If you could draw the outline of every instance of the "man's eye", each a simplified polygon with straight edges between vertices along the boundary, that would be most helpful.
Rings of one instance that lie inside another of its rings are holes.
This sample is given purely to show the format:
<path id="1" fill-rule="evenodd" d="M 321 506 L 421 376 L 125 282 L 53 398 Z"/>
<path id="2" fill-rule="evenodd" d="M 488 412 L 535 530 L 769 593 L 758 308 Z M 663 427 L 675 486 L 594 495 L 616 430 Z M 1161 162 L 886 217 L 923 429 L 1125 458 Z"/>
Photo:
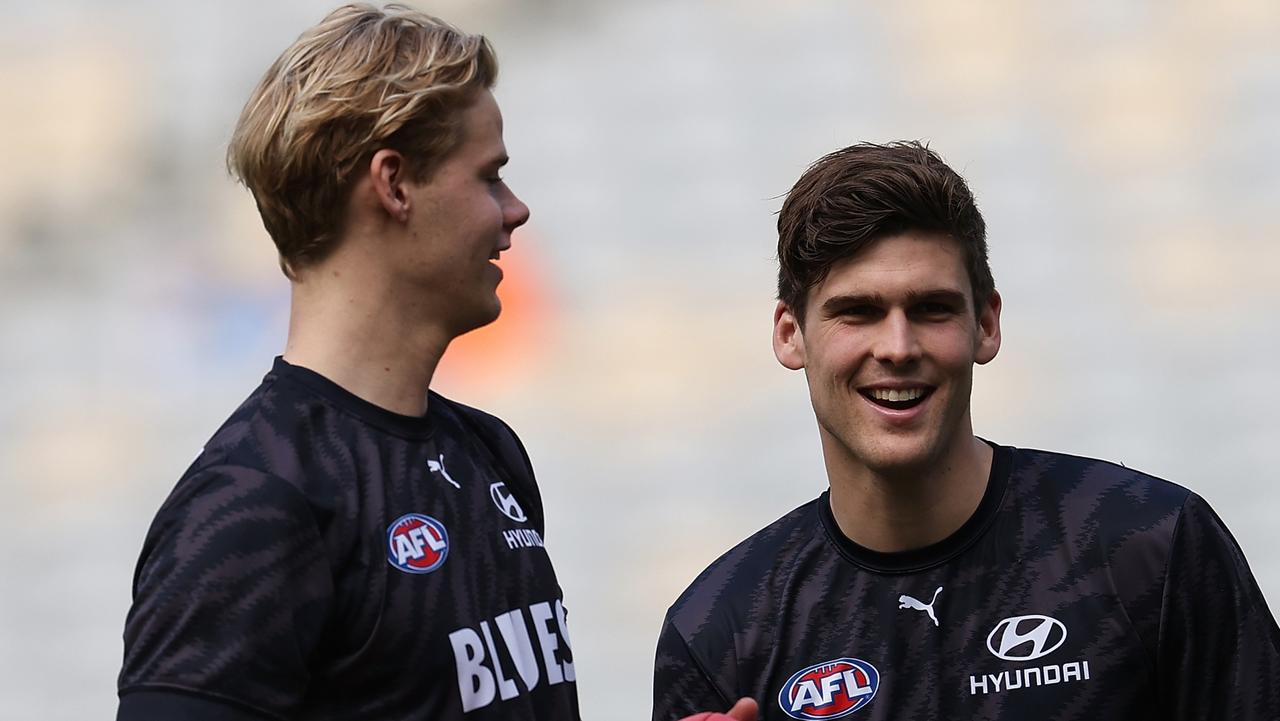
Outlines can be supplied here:
<path id="1" fill-rule="evenodd" d="M 918 309 L 922 314 L 930 316 L 948 316 L 954 313 L 954 308 L 949 304 L 937 302 L 928 302 L 920 305 Z"/>
<path id="2" fill-rule="evenodd" d="M 861 318 L 869 317 L 874 315 L 879 311 L 874 306 L 868 305 L 853 305 L 845 308 L 840 311 L 840 315 L 848 317 Z"/>

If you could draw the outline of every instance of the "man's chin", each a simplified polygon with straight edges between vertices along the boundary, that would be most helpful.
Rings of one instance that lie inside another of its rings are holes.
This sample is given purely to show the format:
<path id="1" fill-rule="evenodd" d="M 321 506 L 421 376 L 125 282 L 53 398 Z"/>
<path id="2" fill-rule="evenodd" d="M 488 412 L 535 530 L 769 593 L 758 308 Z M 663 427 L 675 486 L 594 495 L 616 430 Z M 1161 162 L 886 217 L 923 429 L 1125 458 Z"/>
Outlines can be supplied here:
<path id="1" fill-rule="evenodd" d="M 492 300 L 492 304 L 481 325 L 488 325 L 496 321 L 502 313 L 502 304 L 500 299 L 495 295 Z"/>
<path id="2" fill-rule="evenodd" d="M 502 310 L 501 301 L 495 296 L 490 306 L 476 311 L 468 317 L 461 319 L 455 329 L 455 337 L 465 334 L 491 324 L 497 320 Z"/>
<path id="3" fill-rule="evenodd" d="M 929 471 L 936 465 L 939 454 L 935 444 L 929 439 L 914 435 L 910 437 L 889 437 L 873 444 L 866 450 L 862 462 L 872 471 L 881 476 L 890 477 L 915 476 Z"/>

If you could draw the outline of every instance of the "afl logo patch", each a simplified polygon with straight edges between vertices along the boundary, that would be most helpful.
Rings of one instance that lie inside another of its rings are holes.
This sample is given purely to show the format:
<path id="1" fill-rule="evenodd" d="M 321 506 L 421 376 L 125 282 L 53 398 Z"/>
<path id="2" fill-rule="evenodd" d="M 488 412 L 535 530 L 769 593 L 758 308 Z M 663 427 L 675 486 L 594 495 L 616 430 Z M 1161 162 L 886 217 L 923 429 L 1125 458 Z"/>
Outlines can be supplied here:
<path id="1" fill-rule="evenodd" d="M 449 548 L 448 534 L 443 524 L 434 518 L 422 514 L 410 513 L 399 518 L 390 525 L 387 532 L 388 552 L 388 562 L 401 571 L 417 574 L 429 573 L 440 567 L 446 559 Z"/>
<path id="2" fill-rule="evenodd" d="M 878 688 L 879 674 L 873 665 L 860 659 L 841 658 L 813 665 L 797 672 L 790 677 L 779 693 L 778 701 L 782 710 L 792 718 L 806 720 L 819 720 L 843 718 L 861 709 L 871 702 Z"/>

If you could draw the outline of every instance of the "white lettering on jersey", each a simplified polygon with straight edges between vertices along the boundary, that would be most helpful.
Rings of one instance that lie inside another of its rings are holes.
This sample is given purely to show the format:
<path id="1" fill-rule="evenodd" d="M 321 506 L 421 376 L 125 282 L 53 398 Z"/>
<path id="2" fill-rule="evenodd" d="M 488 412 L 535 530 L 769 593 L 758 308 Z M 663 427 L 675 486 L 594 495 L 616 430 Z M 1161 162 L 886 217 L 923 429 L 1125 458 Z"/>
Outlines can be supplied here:
<path id="1" fill-rule="evenodd" d="M 812 680 L 804 680 L 798 683 L 796 695 L 792 701 L 791 709 L 792 713 L 805 706 L 820 705 L 825 702 L 823 702 L 820 696 L 817 685 Z"/>
<path id="2" fill-rule="evenodd" d="M 1062 622 L 1052 617 L 1040 614 L 1029 614 L 1002 619 L 988 634 L 987 646 L 992 655 L 1006 661 L 1031 661 L 1047 656 L 1063 646 L 1067 637 L 1067 628 Z M 994 674 L 970 675 L 970 695 L 1006 692 L 1019 689 L 1089 680 L 1089 663 L 1082 659 L 1073 662 L 1007 670 Z"/>
<path id="3" fill-rule="evenodd" d="M 561 637 L 564 641 L 566 648 L 571 650 L 572 646 L 568 631 L 568 627 L 566 619 L 566 612 L 561 601 L 556 599 L 555 606 L 557 622 Z M 564 661 L 562 665 L 564 677 L 566 681 L 572 682 L 576 681 L 576 677 L 574 665 L 572 661 Z"/>
<path id="4" fill-rule="evenodd" d="M 427 547 L 439 554 L 448 545 L 428 526 L 417 526 L 417 528 L 398 535 L 394 538 L 393 542 L 396 546 L 396 559 L 402 567 L 409 558 L 420 558 L 427 555 L 422 551 L 422 547 Z"/>
<path id="5" fill-rule="evenodd" d="M 555 653 L 558 649 L 558 643 L 553 632 L 547 624 L 552 618 L 554 614 L 549 603 L 541 602 L 530 607 L 530 612 L 542 652 L 545 665 L 547 669 L 548 683 L 553 685 L 563 682 L 564 678 L 559 663 L 556 662 Z"/>
<path id="6" fill-rule="evenodd" d="M 799 682 L 796 695 L 791 704 L 791 711 L 795 712 L 803 707 L 812 705 L 823 706 L 831 704 L 837 694 L 843 689 L 849 699 L 872 694 L 874 689 L 860 683 L 851 669 L 822 677 L 817 681 L 806 679 Z"/>
<path id="7" fill-rule="evenodd" d="M 408 559 L 421 559 L 424 555 L 424 546 L 436 552 L 443 550 L 447 545 L 444 540 L 436 535 L 429 526 L 420 526 L 405 533 L 394 536 L 395 550 L 398 562 L 402 567 Z"/>
<path id="8" fill-rule="evenodd" d="M 539 680 L 539 671 L 527 627 L 519 610 L 514 610 L 497 616 L 494 620 L 509 651 L 516 669 L 528 690 L 535 688 Z"/>
<path id="9" fill-rule="evenodd" d="M 415 549 L 409 538 L 409 534 L 401 534 L 394 537 L 395 550 L 398 564 L 403 566 L 409 558 L 421 558 L 421 551 Z"/>
<path id="10" fill-rule="evenodd" d="M 871 694 L 875 690 L 871 687 L 860 683 L 852 670 L 848 670 L 841 673 L 847 696 L 851 698 Z"/>
<path id="11" fill-rule="evenodd" d="M 485 706 L 493 701 L 495 694 L 495 686 L 493 674 L 483 664 L 484 652 L 480 636 L 471 628 L 461 628 L 449 634 L 449 639 L 454 653 L 462 705 L 464 712 Z"/>
<path id="12" fill-rule="evenodd" d="M 1002 671 L 998 674 L 970 675 L 970 695 L 1007 692 L 1012 690 L 1079 681 L 1090 680 L 1089 661 L 1075 661 L 1063 664 L 1051 664 L 1046 666 Z"/>
<path id="13" fill-rule="evenodd" d="M 544 547 L 544 542 L 536 530 L 528 529 L 512 529 L 501 532 L 503 537 L 510 549 L 525 548 Z"/>
<path id="14" fill-rule="evenodd" d="M 422 549 L 425 544 L 428 547 L 433 551 L 438 552 L 444 549 L 447 545 L 441 538 L 436 535 L 430 527 L 426 526 L 421 526 L 411 530 L 407 535 L 411 538 L 418 556 L 424 555 Z"/>
<path id="15" fill-rule="evenodd" d="M 527 609 L 518 608 L 497 615 L 491 620 L 480 621 L 478 628 L 464 627 L 449 633 L 457 670 L 458 686 L 464 713 L 490 705 L 498 698 L 507 700 L 536 688 L 545 669 L 547 685 L 576 681 L 573 661 L 561 658 L 560 649 L 571 650 L 563 604 L 558 601 L 534 603 Z M 507 677 L 500 655 L 504 649 L 514 666 L 519 683 L 515 676 Z M 534 649 L 533 640 L 535 636 L 541 653 Z M 533 625 L 533 635 L 529 631 L 529 620 Z M 497 635 L 492 630 L 492 626 L 497 626 Z M 554 617 L 556 623 L 553 629 L 551 622 Z"/>
<path id="16" fill-rule="evenodd" d="M 494 672 L 498 686 L 500 696 L 504 701 L 517 695 L 518 690 L 514 681 L 504 677 L 503 669 L 487 621 L 481 621 L 480 626 L 483 635 L 494 667 Z"/>

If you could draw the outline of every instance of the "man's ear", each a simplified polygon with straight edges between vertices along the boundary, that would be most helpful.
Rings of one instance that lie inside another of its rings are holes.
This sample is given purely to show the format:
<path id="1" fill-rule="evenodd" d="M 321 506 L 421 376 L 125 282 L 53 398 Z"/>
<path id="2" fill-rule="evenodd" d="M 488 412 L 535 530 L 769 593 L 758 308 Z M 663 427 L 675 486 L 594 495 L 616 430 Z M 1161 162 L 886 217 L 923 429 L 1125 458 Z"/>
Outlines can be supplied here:
<path id="1" fill-rule="evenodd" d="M 389 216 L 401 222 L 407 222 L 411 206 L 410 195 L 405 187 L 408 180 L 406 160 L 402 154 L 395 150 L 384 148 L 375 152 L 369 163 L 369 175 L 374 195 L 378 203 Z"/>
<path id="2" fill-rule="evenodd" d="M 978 321 L 979 336 L 975 353 L 975 362 L 979 364 L 986 364 L 995 358 L 1001 345 L 1000 316 L 1002 305 L 1002 300 L 997 290 L 992 290 L 987 302 L 979 314 Z"/>
<path id="3" fill-rule="evenodd" d="M 803 333 L 798 320 L 785 303 L 779 301 L 775 309 L 772 342 L 774 353 L 779 362 L 785 367 L 792 370 L 799 370 L 805 367 L 805 353 Z"/>

